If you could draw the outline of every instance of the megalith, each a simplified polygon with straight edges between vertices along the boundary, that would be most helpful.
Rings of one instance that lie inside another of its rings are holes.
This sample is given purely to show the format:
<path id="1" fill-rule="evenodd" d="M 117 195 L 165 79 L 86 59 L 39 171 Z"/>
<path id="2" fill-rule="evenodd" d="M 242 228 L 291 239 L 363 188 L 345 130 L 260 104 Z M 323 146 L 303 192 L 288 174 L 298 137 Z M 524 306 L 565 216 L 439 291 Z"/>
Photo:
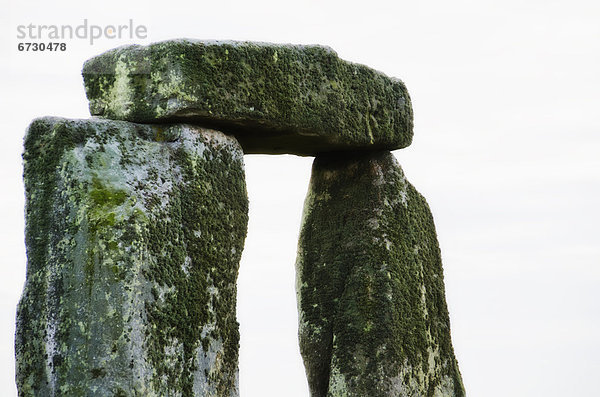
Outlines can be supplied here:
<path id="1" fill-rule="evenodd" d="M 16 344 L 17 384 L 21 396 L 237 396 L 238 325 L 235 318 L 236 280 L 247 224 L 247 196 L 244 178 L 242 149 L 234 139 L 217 131 L 186 125 L 145 125 L 109 120 L 73 120 L 47 117 L 34 120 L 25 135 L 24 174 L 26 193 L 26 242 L 28 259 L 26 285 L 18 307 Z"/>
<path id="2" fill-rule="evenodd" d="M 412 139 L 412 108 L 409 95 L 403 83 L 365 66 L 341 60 L 331 48 L 320 46 L 282 45 L 250 42 L 182 40 L 170 40 L 145 46 L 136 45 L 120 47 L 88 60 L 83 67 L 83 76 L 91 114 L 116 119 L 147 123 L 171 121 L 182 121 L 211 126 L 236 136 L 246 153 L 285 153 L 309 155 L 332 150 L 386 149 L 392 150 L 408 146 Z"/>
<path id="3" fill-rule="evenodd" d="M 248 222 L 248 205 L 243 166 L 243 154 L 291 154 L 316 157 L 304 210 L 296 264 L 300 348 L 312 397 L 464 397 L 464 389 L 452 346 L 441 259 L 432 216 L 424 198 L 409 184 L 391 151 L 409 146 L 413 135 L 412 105 L 404 83 L 367 67 L 342 60 L 329 47 L 183 39 L 115 48 L 85 62 L 82 73 L 92 119 L 80 120 L 49 117 L 35 119 L 26 131 L 24 157 L 27 265 L 26 284 L 17 310 L 16 359 L 19 396 L 169 396 L 238 397 L 238 324 L 236 320 L 236 280 Z"/>
<path id="4" fill-rule="evenodd" d="M 442 265 L 432 216 L 425 200 L 406 179 L 394 156 L 388 151 L 328 154 L 316 156 L 304 209 L 297 259 L 297 283 L 300 345 L 312 397 L 465 396 L 451 342 L 448 314 L 445 299 Z"/>

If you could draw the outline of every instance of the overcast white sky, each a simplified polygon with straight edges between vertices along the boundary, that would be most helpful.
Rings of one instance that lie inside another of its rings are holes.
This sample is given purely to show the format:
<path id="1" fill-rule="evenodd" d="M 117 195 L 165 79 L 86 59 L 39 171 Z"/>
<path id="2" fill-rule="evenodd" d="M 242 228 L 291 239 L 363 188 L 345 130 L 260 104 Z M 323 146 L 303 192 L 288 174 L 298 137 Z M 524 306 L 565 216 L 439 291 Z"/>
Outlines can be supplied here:
<path id="1" fill-rule="evenodd" d="M 428 200 L 434 214 L 441 245 L 454 346 L 468 394 L 472 397 L 537 396 L 597 396 L 600 364 L 600 2 L 592 0 L 418 1 L 191 1 L 135 2 L 107 0 L 99 2 L 3 0 L 0 18 L 0 173 L 3 188 L 0 230 L 0 322 L 0 396 L 15 396 L 13 339 L 15 309 L 24 282 L 25 262 L 23 235 L 22 137 L 31 119 L 38 116 L 89 117 L 80 72 L 84 60 L 110 48 L 135 41 L 102 39 L 91 45 L 85 40 L 68 40 L 66 53 L 26 53 L 17 51 L 17 25 L 81 24 L 86 17 L 90 24 L 144 24 L 149 37 L 139 43 L 182 37 L 331 45 L 343 59 L 366 64 L 405 81 L 411 95 L 415 114 L 415 135 L 412 147 L 394 152 L 410 180 Z M 241 394 L 246 397 L 309 396 L 297 344 L 294 264 L 301 211 L 313 159 L 290 156 L 245 156 L 250 205 L 249 232 L 240 271 L 238 317 L 241 324 Z"/>

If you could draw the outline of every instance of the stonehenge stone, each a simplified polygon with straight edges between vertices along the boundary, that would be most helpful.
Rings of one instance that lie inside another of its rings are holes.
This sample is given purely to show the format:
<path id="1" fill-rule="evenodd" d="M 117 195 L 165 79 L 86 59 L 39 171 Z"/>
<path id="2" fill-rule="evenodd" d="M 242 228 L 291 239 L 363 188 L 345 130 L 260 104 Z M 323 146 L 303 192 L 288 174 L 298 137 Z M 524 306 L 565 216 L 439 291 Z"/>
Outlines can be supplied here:
<path id="1" fill-rule="evenodd" d="M 449 319 L 445 298 L 441 259 L 432 216 L 425 200 L 406 179 L 396 159 L 387 151 L 324 154 L 316 157 L 304 209 L 297 259 L 297 284 L 300 345 L 312 397 L 379 397 L 464 396 L 464 389 L 451 342 Z"/>
<path id="2" fill-rule="evenodd" d="M 23 158 L 26 195 L 26 244 L 28 257 L 26 283 L 17 313 L 16 354 L 17 383 L 20 396 L 238 396 L 238 326 L 235 315 L 237 272 L 246 232 L 248 207 L 243 168 L 243 152 L 236 140 L 220 132 L 187 125 L 146 125 L 98 119 L 78 120 L 45 117 L 33 121 L 26 134 Z"/>
<path id="3" fill-rule="evenodd" d="M 113 119 L 147 123 L 184 122 L 217 128 L 236 137 L 246 153 L 314 155 L 323 152 L 353 150 L 396 149 L 408 146 L 412 139 L 413 116 L 410 98 L 403 83 L 365 66 L 341 60 L 331 48 L 320 46 L 283 45 L 249 42 L 183 40 L 157 42 L 148 46 L 130 45 L 111 50 L 84 62 L 83 77 L 91 114 Z"/>
<path id="4" fill-rule="evenodd" d="M 27 266 L 25 287 L 17 309 L 16 374 L 19 396 L 169 396 L 238 397 L 238 324 L 236 320 L 236 280 L 248 222 L 248 204 L 242 155 L 255 153 L 316 156 L 303 216 L 296 265 L 300 348 L 312 397 L 463 397 L 465 393 L 451 341 L 441 259 L 432 215 L 424 198 L 411 186 L 390 150 L 407 147 L 412 141 L 413 116 L 410 97 L 403 83 L 367 67 L 344 61 L 329 47 L 178 39 L 151 44 L 119 47 L 87 60 L 82 71 L 92 119 L 84 120 L 44 117 L 32 121 L 25 138 L 24 165 Z"/>

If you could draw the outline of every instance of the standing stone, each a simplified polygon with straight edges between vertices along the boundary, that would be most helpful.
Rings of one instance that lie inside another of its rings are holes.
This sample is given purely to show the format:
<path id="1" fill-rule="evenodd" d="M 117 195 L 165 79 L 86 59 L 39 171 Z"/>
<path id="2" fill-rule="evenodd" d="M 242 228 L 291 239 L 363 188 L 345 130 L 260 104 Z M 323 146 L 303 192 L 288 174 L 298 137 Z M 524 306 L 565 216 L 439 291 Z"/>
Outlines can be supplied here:
<path id="1" fill-rule="evenodd" d="M 445 300 L 442 265 L 432 215 L 424 199 L 407 181 L 398 163 L 390 152 L 378 152 L 329 154 L 318 156 L 314 162 L 309 190 L 305 204 L 297 264 L 297 287 L 300 323 L 299 327 L 300 347 L 304 361 L 312 397 L 464 396 L 464 390 L 451 343 L 449 319 Z"/>
<path id="2" fill-rule="evenodd" d="M 17 381 L 19 396 L 237 396 L 238 326 L 235 316 L 237 272 L 247 225 L 247 197 L 244 178 L 242 150 L 235 140 L 217 131 L 182 125 L 150 126 L 119 121 L 42 118 L 31 123 L 25 139 L 24 170 L 26 193 L 26 240 L 28 259 L 26 285 L 18 308 L 16 341 Z"/>

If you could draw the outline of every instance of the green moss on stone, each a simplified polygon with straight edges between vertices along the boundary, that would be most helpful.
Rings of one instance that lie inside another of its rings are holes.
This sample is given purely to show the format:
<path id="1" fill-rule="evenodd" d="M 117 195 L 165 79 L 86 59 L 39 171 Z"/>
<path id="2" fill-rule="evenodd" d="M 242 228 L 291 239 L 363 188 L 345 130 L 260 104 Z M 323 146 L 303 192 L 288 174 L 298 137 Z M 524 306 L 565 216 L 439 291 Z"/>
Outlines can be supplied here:
<path id="1" fill-rule="evenodd" d="M 214 126 L 237 137 L 246 153 L 289 153 L 307 155 L 336 150 L 371 149 L 395 149 L 408 146 L 412 138 L 412 111 L 410 99 L 403 83 L 364 66 L 343 61 L 330 48 L 319 46 L 281 45 L 246 42 L 207 42 L 188 40 L 171 40 L 145 46 L 131 46 L 114 49 L 89 60 L 84 64 L 83 75 L 92 114 L 138 122 L 185 120 L 203 125 Z"/>
<path id="2" fill-rule="evenodd" d="M 200 345 L 206 353 L 210 348 L 211 341 L 217 340 L 223 342 L 223 355 L 220 359 L 222 367 L 218 374 L 212 373 L 218 396 L 228 396 L 235 387 L 237 371 L 239 334 L 235 317 L 236 285 L 238 265 L 243 247 L 243 238 L 233 239 L 229 236 L 245 236 L 247 220 L 247 207 L 243 169 L 229 166 L 236 163 L 228 147 L 217 148 L 199 164 L 198 159 L 180 146 L 174 153 L 174 157 L 181 168 L 183 178 L 187 183 L 171 195 L 171 210 L 149 227 L 149 235 L 163 238 L 150 240 L 150 247 L 157 259 L 147 273 L 147 277 L 158 285 L 177 292 L 165 294 L 161 302 L 147 305 L 146 312 L 151 325 L 148 329 L 153 361 L 159 375 L 155 381 L 160 383 L 163 375 L 173 384 L 177 384 L 184 395 L 191 395 L 193 386 L 191 373 L 197 369 L 196 352 Z M 174 340 L 182 345 L 184 366 L 174 370 L 165 364 L 161 353 Z"/>
<path id="3" fill-rule="evenodd" d="M 97 177 L 92 178 L 92 188 L 89 193 L 89 195 L 94 205 L 103 207 L 104 206 L 117 206 L 122 204 L 126 200 L 128 196 L 127 191 L 120 189 L 114 189 L 106 188 Z"/>
<path id="4" fill-rule="evenodd" d="M 21 396 L 54 395 L 85 396 L 93 389 L 102 395 L 152 396 L 173 395 L 236 396 L 238 330 L 235 318 L 235 281 L 246 230 L 247 206 L 241 149 L 234 140 L 220 133 L 183 126 L 145 126 L 116 121 L 43 118 L 32 123 L 26 136 L 24 158 L 26 197 L 27 282 L 18 308 L 16 341 L 17 383 Z"/>
<path id="5" fill-rule="evenodd" d="M 301 349 L 312 396 L 392 396 L 433 395 L 451 384 L 455 396 L 465 395 L 451 344 L 448 315 L 445 301 L 442 266 L 432 216 L 424 199 L 406 180 L 398 164 L 389 152 L 320 155 L 316 158 L 305 208 L 297 262 Z"/>

